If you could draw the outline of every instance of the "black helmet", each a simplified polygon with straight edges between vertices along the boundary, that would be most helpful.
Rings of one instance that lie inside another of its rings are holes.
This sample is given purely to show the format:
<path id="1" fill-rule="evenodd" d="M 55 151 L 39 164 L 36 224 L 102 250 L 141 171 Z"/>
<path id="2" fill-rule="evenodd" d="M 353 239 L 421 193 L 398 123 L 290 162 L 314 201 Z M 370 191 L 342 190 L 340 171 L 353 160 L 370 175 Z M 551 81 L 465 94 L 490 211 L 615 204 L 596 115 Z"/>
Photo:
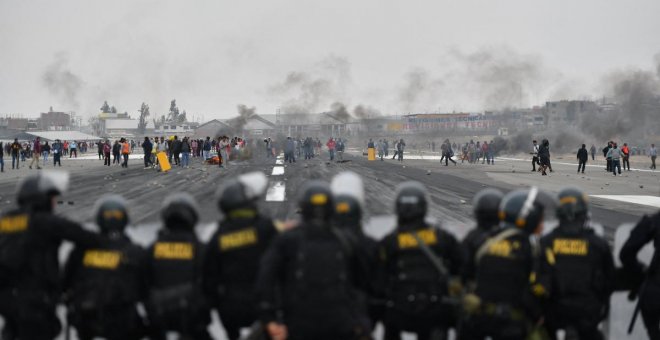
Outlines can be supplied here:
<path id="1" fill-rule="evenodd" d="M 221 188 L 218 203 L 218 205 L 221 211 L 226 214 L 231 211 L 237 209 L 255 208 L 255 203 L 248 199 L 245 194 L 245 190 L 243 185 L 240 181 L 236 180 L 232 180 Z"/>
<path id="2" fill-rule="evenodd" d="M 348 195 L 338 195 L 334 197 L 335 207 L 335 219 L 340 226 L 356 226 L 360 225 L 362 217 L 362 212 L 360 204 L 356 198 Z"/>
<path id="3" fill-rule="evenodd" d="M 325 182 L 317 180 L 310 181 L 303 187 L 299 202 L 302 216 L 304 220 L 320 220 L 327 221 L 333 214 L 334 208 L 333 199 L 329 185 Z"/>
<path id="4" fill-rule="evenodd" d="M 122 234 L 129 221 L 127 204 L 124 198 L 118 195 L 105 195 L 96 201 L 94 210 L 96 218 L 96 223 L 99 227 L 102 233 L 108 234 L 117 232 Z"/>
<path id="5" fill-rule="evenodd" d="M 586 218 L 589 210 L 588 203 L 588 197 L 580 190 L 574 187 L 562 188 L 558 194 L 558 198 L 559 204 L 556 210 L 557 216 L 560 221 L 574 221 L 581 218 Z"/>
<path id="6" fill-rule="evenodd" d="M 64 193 L 68 185 L 68 173 L 52 171 L 48 172 L 44 171 L 37 174 L 32 174 L 27 176 L 20 181 L 17 186 L 17 199 L 19 207 L 28 208 L 34 211 L 41 211 L 48 212 L 52 211 L 53 207 L 52 199 Z"/>
<path id="7" fill-rule="evenodd" d="M 242 212 L 252 211 L 252 216 L 256 212 L 257 206 L 257 199 L 261 197 L 265 192 L 268 182 L 266 176 L 261 172 L 252 172 L 240 176 L 236 179 L 230 181 L 219 189 L 218 194 L 218 205 L 221 211 L 231 217 L 233 211 L 244 211 Z"/>
<path id="8" fill-rule="evenodd" d="M 498 213 L 500 204 L 504 195 L 501 191 L 491 188 L 487 188 L 477 193 L 473 199 L 473 208 L 474 214 L 479 227 L 490 227 L 498 224 L 499 220 Z"/>
<path id="9" fill-rule="evenodd" d="M 543 218 L 544 207 L 539 198 L 539 191 L 537 187 L 533 187 L 528 190 L 518 190 L 511 192 L 504 196 L 500 205 L 499 214 L 500 221 L 507 227 L 513 227 L 521 229 L 530 234 L 534 233 L 541 222 Z"/>
<path id="10" fill-rule="evenodd" d="M 413 220 L 423 219 L 426 215 L 428 202 L 427 197 L 427 190 L 421 183 L 414 181 L 408 181 L 398 185 L 396 192 L 396 199 L 395 206 L 397 215 L 400 222 L 412 221 Z"/>
<path id="11" fill-rule="evenodd" d="M 165 223 L 165 227 L 169 229 L 192 229 L 197 223 L 199 218 L 199 214 L 196 207 L 194 198 L 190 194 L 183 192 L 179 193 L 175 193 L 165 198 L 161 212 L 161 216 Z"/>

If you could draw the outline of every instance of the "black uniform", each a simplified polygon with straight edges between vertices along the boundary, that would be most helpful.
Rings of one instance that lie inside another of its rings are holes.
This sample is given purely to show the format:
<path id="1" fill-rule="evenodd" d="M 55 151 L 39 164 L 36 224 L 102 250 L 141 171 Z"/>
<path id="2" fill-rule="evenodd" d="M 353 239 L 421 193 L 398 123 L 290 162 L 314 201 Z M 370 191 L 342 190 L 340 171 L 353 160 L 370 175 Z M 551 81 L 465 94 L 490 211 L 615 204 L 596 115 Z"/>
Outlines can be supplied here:
<path id="1" fill-rule="evenodd" d="M 614 270 L 613 260 L 610 248 L 605 240 L 594 234 L 592 229 L 583 228 L 576 230 L 565 228 L 561 225 L 541 239 L 542 250 L 546 253 L 546 261 L 541 265 L 548 266 L 548 270 L 542 270 L 539 279 L 549 291 L 549 296 L 546 312 L 546 325 L 553 339 L 557 329 L 564 329 L 571 327 L 576 330 L 580 339 L 603 339 L 603 335 L 598 329 L 598 324 L 606 317 L 609 307 L 609 301 L 612 290 L 611 284 L 613 280 Z"/>
<path id="2" fill-rule="evenodd" d="M 477 193 L 473 199 L 473 212 L 477 223 L 476 227 L 468 233 L 462 242 L 463 258 L 462 278 L 465 285 L 472 286 L 475 279 L 474 275 L 476 270 L 475 256 L 478 250 L 497 228 L 499 224 L 498 211 L 503 195 L 499 190 L 488 188 Z"/>
<path id="3" fill-rule="evenodd" d="M 92 339 L 97 336 L 112 340 L 117 339 L 140 339 L 144 332 L 144 324 L 136 309 L 137 303 L 143 300 L 145 289 L 143 277 L 145 261 L 144 250 L 138 246 L 133 244 L 127 236 L 119 234 L 96 247 L 76 247 L 71 254 L 66 264 L 63 285 L 67 302 L 69 323 L 75 327 L 81 340 Z"/>
<path id="4" fill-rule="evenodd" d="M 15 336 L 25 339 L 39 339 L 52 338 L 61 331 L 61 326 L 55 314 L 55 307 L 59 300 L 60 274 L 59 269 L 58 252 L 63 240 L 69 240 L 79 245 L 94 246 L 100 242 L 99 236 L 84 230 L 76 223 L 56 216 L 49 212 L 36 212 L 26 208 L 19 208 L 0 217 L 0 314 L 5 318 L 4 336 L 10 339 Z"/>
<path id="5" fill-rule="evenodd" d="M 620 259 L 625 269 L 632 273 L 641 273 L 645 270 L 644 266 L 637 258 L 637 254 L 646 243 L 653 242 L 656 249 L 652 261 L 645 274 L 645 283 L 641 286 L 644 288 L 640 291 L 639 299 L 641 314 L 650 339 L 655 340 L 660 340 L 660 258 L 658 250 L 660 246 L 660 212 L 652 216 L 645 216 L 635 227 L 632 231 L 629 238 L 624 245 L 620 253 Z"/>
<path id="6" fill-rule="evenodd" d="M 455 321 L 452 306 L 448 304 L 450 275 L 458 275 L 462 264 L 461 250 L 457 241 L 451 234 L 423 223 L 400 224 L 395 231 L 386 236 L 380 243 L 382 264 L 385 275 L 385 293 L 387 297 L 387 308 L 385 316 L 385 339 L 399 339 L 402 331 L 416 332 L 418 339 L 428 339 L 439 333 L 444 333 Z M 440 273 L 431 260 L 421 249 L 413 232 L 442 260 L 448 273 Z"/>
<path id="7" fill-rule="evenodd" d="M 478 250 L 489 237 L 491 236 L 496 225 L 484 226 L 479 226 L 479 225 L 470 231 L 463 240 L 461 244 L 463 252 L 463 259 L 464 257 L 463 267 L 461 273 L 464 283 L 469 283 L 475 280 L 476 269 L 475 256 Z"/>
<path id="8" fill-rule="evenodd" d="M 304 339 L 362 339 L 370 333 L 371 326 L 364 310 L 364 304 L 359 300 L 363 295 L 358 288 L 365 288 L 369 283 L 365 275 L 367 268 L 359 248 L 352 244 L 342 231 L 321 225 L 303 223 L 296 228 L 278 235 L 262 258 L 257 285 L 261 321 L 265 324 L 273 321 L 284 324 L 288 327 L 289 339 L 295 340 Z"/>
<path id="9" fill-rule="evenodd" d="M 365 257 L 368 271 L 365 276 L 369 278 L 369 284 L 367 287 L 367 295 L 364 297 L 372 327 L 383 318 L 385 308 L 383 292 L 384 286 L 378 271 L 379 259 L 378 260 L 379 248 L 378 242 L 364 233 L 362 223 L 362 210 L 360 204 L 357 199 L 345 194 L 340 194 L 335 196 L 335 201 L 336 205 L 334 223 L 337 228 L 345 232 L 346 236 L 350 238 L 350 242 L 355 243 Z"/>
<path id="10" fill-rule="evenodd" d="M 528 234 L 520 231 L 489 246 L 483 255 L 477 259 L 477 266 L 474 275 L 476 279 L 476 288 L 474 294 L 482 301 L 477 310 L 468 313 L 461 329 L 461 339 L 466 340 L 477 339 L 481 340 L 490 335 L 494 340 L 507 339 L 524 339 L 528 331 L 528 321 L 540 319 L 541 315 L 540 306 L 532 294 L 530 283 L 530 277 L 534 271 L 535 262 L 533 249 Z M 494 236 L 507 229 L 494 232 Z"/>
<path id="11" fill-rule="evenodd" d="M 210 339 L 206 326 L 211 322 L 210 311 L 202 293 L 202 272 L 203 246 L 192 229 L 163 229 L 159 233 L 156 241 L 148 248 L 147 269 L 147 281 L 149 288 L 147 307 L 150 323 L 152 329 L 151 334 L 152 339 L 165 339 L 166 331 L 176 331 L 185 339 Z"/>
<path id="12" fill-rule="evenodd" d="M 238 339 L 240 328 L 249 326 L 258 319 L 255 308 L 256 302 L 254 295 L 254 288 L 260 259 L 277 232 L 271 220 L 258 215 L 256 210 L 246 209 L 234 213 L 235 217 L 230 216 L 225 220 L 221 221 L 218 229 L 211 239 L 205 254 L 204 269 L 204 288 L 208 295 L 212 297 L 214 304 L 218 311 L 224 327 L 230 339 Z"/>

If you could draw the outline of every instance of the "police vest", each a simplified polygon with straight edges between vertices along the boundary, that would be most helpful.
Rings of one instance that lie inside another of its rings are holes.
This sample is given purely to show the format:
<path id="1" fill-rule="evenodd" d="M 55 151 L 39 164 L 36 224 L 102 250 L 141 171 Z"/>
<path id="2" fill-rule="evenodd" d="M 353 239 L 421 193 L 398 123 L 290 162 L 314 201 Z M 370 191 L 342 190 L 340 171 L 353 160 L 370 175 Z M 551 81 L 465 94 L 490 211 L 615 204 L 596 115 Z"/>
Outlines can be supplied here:
<path id="1" fill-rule="evenodd" d="M 14 211 L 0 217 L 0 287 L 4 286 L 8 286 L 16 279 L 18 274 L 26 264 L 29 255 L 27 249 L 30 225 L 30 218 L 27 213 L 19 211 Z"/>
<path id="2" fill-rule="evenodd" d="M 431 261 L 421 249 L 417 237 L 426 244 L 441 259 L 441 255 L 437 251 L 441 242 L 439 233 L 434 228 L 425 228 L 408 232 L 398 232 L 395 236 L 391 258 L 387 259 L 387 268 L 389 280 L 388 287 L 389 303 L 406 312 L 420 311 L 430 308 L 440 307 L 442 303 L 442 298 L 448 295 L 448 285 L 449 277 L 443 275 L 436 269 Z M 417 239 L 411 234 L 416 233 Z"/>

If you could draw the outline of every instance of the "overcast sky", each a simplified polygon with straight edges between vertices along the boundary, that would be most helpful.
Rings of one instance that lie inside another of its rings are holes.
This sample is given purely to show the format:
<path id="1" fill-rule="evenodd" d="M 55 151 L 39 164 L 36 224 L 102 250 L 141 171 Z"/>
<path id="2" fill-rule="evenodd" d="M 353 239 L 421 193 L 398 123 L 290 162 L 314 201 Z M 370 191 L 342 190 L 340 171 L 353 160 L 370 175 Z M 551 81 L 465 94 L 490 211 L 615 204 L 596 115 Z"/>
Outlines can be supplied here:
<path id="1" fill-rule="evenodd" d="M 385 0 L 151 1 L 44 1 L 0 0 L 0 115 L 11 113 L 35 116 L 52 105 L 56 110 L 73 111 L 85 116 L 96 113 L 104 100 L 133 115 L 144 100 L 156 114 L 166 113 L 171 99 L 176 98 L 180 108 L 201 119 L 224 118 L 235 115 L 238 103 L 257 107 L 258 113 L 274 113 L 278 107 L 323 111 L 339 101 L 350 109 L 359 104 L 384 113 L 474 111 L 500 107 L 542 104 L 548 99 L 600 97 L 605 74 L 619 69 L 654 69 L 654 56 L 660 52 L 660 1 L 561 0 L 543 1 L 528 0 L 396 1 Z"/>

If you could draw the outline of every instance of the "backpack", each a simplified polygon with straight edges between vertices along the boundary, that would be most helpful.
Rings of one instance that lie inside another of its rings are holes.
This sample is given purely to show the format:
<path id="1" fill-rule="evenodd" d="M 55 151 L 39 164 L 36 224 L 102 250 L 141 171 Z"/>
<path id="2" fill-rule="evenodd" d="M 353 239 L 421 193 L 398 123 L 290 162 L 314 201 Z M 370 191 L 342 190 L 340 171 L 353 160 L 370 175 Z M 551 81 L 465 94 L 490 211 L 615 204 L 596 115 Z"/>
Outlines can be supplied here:
<path id="1" fill-rule="evenodd" d="M 333 228 L 334 240 L 325 239 L 320 242 L 316 240 L 303 240 L 301 235 L 295 259 L 294 270 L 295 276 L 294 291 L 299 298 L 297 300 L 305 303 L 319 298 L 323 300 L 341 297 L 347 297 L 346 293 L 350 290 L 350 263 L 353 252 L 346 235 L 339 230 Z M 317 256 L 321 253 L 325 256 Z M 328 257 L 327 254 L 334 254 Z"/>
<path id="2" fill-rule="evenodd" d="M 419 247 L 419 234 L 413 234 L 413 238 L 417 241 L 418 246 L 414 249 L 402 249 L 397 251 L 396 259 L 392 261 L 394 265 L 390 267 L 389 305 L 400 313 L 412 317 L 433 317 L 448 316 L 453 312 L 446 305 L 446 299 L 449 294 L 448 290 L 449 274 L 446 269 L 439 254 L 432 252 L 432 247 L 425 244 Z M 435 234 L 440 237 L 434 228 L 430 228 Z"/>

